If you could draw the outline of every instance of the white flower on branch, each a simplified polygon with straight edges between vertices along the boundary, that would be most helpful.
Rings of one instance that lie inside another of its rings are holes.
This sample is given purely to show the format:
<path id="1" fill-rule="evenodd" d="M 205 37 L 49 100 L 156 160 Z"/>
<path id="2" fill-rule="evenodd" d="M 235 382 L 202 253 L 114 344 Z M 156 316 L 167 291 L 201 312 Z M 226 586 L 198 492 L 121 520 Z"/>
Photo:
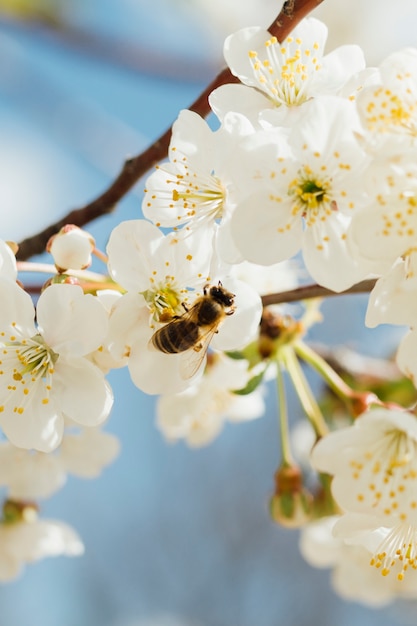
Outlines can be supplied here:
<path id="1" fill-rule="evenodd" d="M 331 433 L 319 441 L 312 453 L 312 464 L 317 470 L 333 475 L 332 492 L 337 504 L 351 516 L 338 523 L 339 535 L 346 538 L 359 533 L 367 539 L 364 544 L 374 556 L 371 563 L 386 576 L 392 569 L 400 581 L 404 578 L 407 570 L 417 569 L 417 417 L 405 411 L 378 408 L 365 413 L 355 421 L 354 425 Z"/>
<path id="2" fill-rule="evenodd" d="M 321 95 L 336 94 L 353 75 L 365 68 L 365 61 L 361 49 L 355 45 L 342 46 L 324 56 L 324 49 L 327 37 L 327 26 L 315 18 L 307 18 L 301 22 L 287 38 L 281 43 L 267 31 L 259 27 L 244 28 L 226 39 L 224 50 L 225 59 L 233 74 L 237 76 L 243 84 L 239 85 L 232 84 L 220 86 L 210 96 L 211 107 L 221 120 L 227 111 L 234 111 L 244 114 L 255 124 L 260 117 L 276 125 L 287 125 L 296 122 L 303 103 L 314 97 Z"/>
<path id="3" fill-rule="evenodd" d="M 202 296 L 204 288 L 209 282 L 217 284 L 219 276 L 210 280 L 209 272 L 212 259 L 211 241 L 206 239 L 205 232 L 200 229 L 190 237 L 181 237 L 176 232 L 165 236 L 157 227 L 143 220 L 132 220 L 121 224 L 113 230 L 107 247 L 110 273 L 128 292 L 115 304 L 110 319 L 109 349 L 116 358 L 128 357 L 128 367 L 133 383 L 149 394 L 174 393 L 184 390 L 203 371 L 205 360 L 201 359 L 200 366 L 189 380 L 182 375 L 183 365 L 194 352 L 193 348 L 170 354 L 160 351 L 151 345 L 151 336 L 165 323 L 169 323 L 174 317 L 186 314 L 186 309 L 191 310 L 196 299 Z M 233 315 L 225 317 L 213 339 L 212 346 L 220 350 L 229 350 L 241 348 L 255 336 L 261 313 L 261 301 L 257 293 L 247 285 L 231 278 L 224 278 L 224 286 L 235 295 L 236 310 Z"/>
<path id="4" fill-rule="evenodd" d="M 342 538 L 334 535 L 333 530 L 339 519 L 337 515 L 320 519 L 308 524 L 301 532 L 300 541 L 300 551 L 307 562 L 315 568 L 332 568 L 331 578 L 332 586 L 339 595 L 347 600 L 352 600 L 374 608 L 385 606 L 400 597 L 412 598 L 417 596 L 416 579 L 417 573 L 413 572 L 408 580 L 400 581 L 392 577 L 382 577 L 378 570 L 369 566 L 371 556 L 368 550 L 361 545 L 353 545 Z"/>
<path id="5" fill-rule="evenodd" d="M 287 139 L 281 131 L 260 133 L 244 142 L 245 157 L 253 161 L 253 170 L 256 174 L 246 187 L 242 180 L 241 191 L 242 198 L 232 216 L 232 235 L 238 248 L 247 260 L 264 265 L 268 265 L 291 258 L 301 249 L 307 269 L 318 283 L 335 291 L 344 290 L 368 274 L 370 268 L 364 263 L 358 264 L 346 244 L 346 233 L 353 213 L 364 201 L 364 194 L 358 186 L 358 178 L 368 162 L 366 156 L 356 141 L 353 131 L 358 124 L 354 103 L 336 97 L 324 96 L 304 105 L 304 115 Z"/>
<path id="6" fill-rule="evenodd" d="M 38 520 L 36 510 L 26 506 L 25 513 L 20 521 L 0 523 L 0 581 L 4 582 L 15 579 L 21 572 L 25 564 L 48 557 L 64 555 L 69 556 L 78 556 L 84 553 L 84 546 L 76 532 L 68 525 L 56 520 Z"/>
<path id="7" fill-rule="evenodd" d="M 220 129 L 213 132 L 203 118 L 190 111 L 183 110 L 174 124 L 169 151 L 170 162 L 159 165 L 154 173 L 150 175 L 146 182 L 146 191 L 142 205 L 143 215 L 159 226 L 176 228 L 185 225 L 190 233 L 201 227 L 206 227 L 208 239 L 216 235 L 214 245 L 223 260 L 232 263 L 242 260 L 235 247 L 230 234 L 230 217 L 236 205 L 236 188 L 242 176 L 246 175 L 242 167 L 241 159 L 236 159 L 241 139 L 254 131 L 252 126 L 244 117 L 231 114 L 227 115 Z M 215 224 L 219 225 L 218 229 L 214 228 Z"/>
<path id="8" fill-rule="evenodd" d="M 36 325 L 34 321 L 35 312 L 30 296 L 14 283 L 6 279 L 0 279 L 0 289 L 2 304 L 0 312 L 1 353 L 0 387 L 0 425 L 8 439 L 16 446 L 48 452 L 57 447 L 62 439 L 65 416 L 84 426 L 96 426 L 108 417 L 113 401 L 112 392 L 101 371 L 85 357 L 100 345 L 106 334 L 108 325 L 107 314 L 97 298 L 84 294 L 80 287 L 72 285 L 51 285 L 40 296 L 36 310 Z"/>

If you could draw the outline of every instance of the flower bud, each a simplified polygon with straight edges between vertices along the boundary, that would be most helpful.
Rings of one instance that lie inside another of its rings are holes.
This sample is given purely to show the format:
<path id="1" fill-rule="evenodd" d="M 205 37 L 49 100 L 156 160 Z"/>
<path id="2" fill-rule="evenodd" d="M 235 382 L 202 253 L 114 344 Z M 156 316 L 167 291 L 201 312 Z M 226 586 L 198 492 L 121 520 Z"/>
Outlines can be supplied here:
<path id="1" fill-rule="evenodd" d="M 291 466 L 282 466 L 275 474 L 275 492 L 270 501 L 270 514 L 272 518 L 276 523 L 288 528 L 298 528 L 303 526 L 311 519 L 312 497 L 308 490 L 304 488 L 302 472 L 296 465 Z"/>
<path id="2" fill-rule="evenodd" d="M 58 233 L 50 238 L 47 244 L 46 249 L 53 257 L 55 265 L 58 271 L 62 273 L 69 269 L 77 270 L 81 269 L 85 269 L 90 266 L 92 261 L 91 254 L 95 247 L 95 242 L 91 235 L 74 225 L 68 224 L 62 228 Z"/>
<path id="3" fill-rule="evenodd" d="M 3 523 L 10 524 L 21 522 L 25 522 L 27 523 L 34 522 L 37 518 L 38 512 L 38 508 L 36 504 L 32 502 L 10 500 L 6 500 L 3 505 Z"/>

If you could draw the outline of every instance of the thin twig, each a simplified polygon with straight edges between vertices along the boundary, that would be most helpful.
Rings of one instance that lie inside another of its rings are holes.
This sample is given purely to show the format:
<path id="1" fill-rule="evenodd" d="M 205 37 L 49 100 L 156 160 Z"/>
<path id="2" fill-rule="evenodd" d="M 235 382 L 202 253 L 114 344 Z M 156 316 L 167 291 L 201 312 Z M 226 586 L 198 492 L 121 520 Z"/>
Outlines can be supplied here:
<path id="1" fill-rule="evenodd" d="M 79 209 L 75 209 L 58 221 L 40 232 L 20 242 L 17 256 L 18 260 L 25 260 L 34 255 L 42 253 L 49 238 L 67 224 L 74 224 L 80 227 L 103 215 L 111 212 L 118 203 L 150 168 L 167 156 L 172 130 L 171 126 L 149 147 L 142 153 L 135 157 L 127 160 L 118 176 L 103 193 L 90 203 Z M 269 28 L 270 33 L 281 42 L 307 14 L 320 4 L 324 0 L 287 0 L 279 14 Z M 204 117 L 210 112 L 208 97 L 212 91 L 223 84 L 240 82 L 227 67 L 216 77 L 189 108 Z"/>
<path id="2" fill-rule="evenodd" d="M 289 291 L 270 294 L 263 296 L 262 299 L 263 306 L 300 301 L 303 300 L 315 298 L 320 298 L 353 294 L 368 293 L 372 290 L 376 282 L 376 279 L 370 279 L 361 282 L 342 292 L 335 292 L 317 284 L 306 285 Z"/>

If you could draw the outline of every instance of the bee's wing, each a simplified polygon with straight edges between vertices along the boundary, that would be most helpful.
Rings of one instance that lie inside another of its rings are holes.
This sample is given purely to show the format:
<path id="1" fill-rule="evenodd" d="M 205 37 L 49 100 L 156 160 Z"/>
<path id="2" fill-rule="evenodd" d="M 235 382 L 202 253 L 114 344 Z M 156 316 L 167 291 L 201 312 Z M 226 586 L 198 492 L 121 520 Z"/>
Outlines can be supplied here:
<path id="1" fill-rule="evenodd" d="M 195 346 L 184 353 L 184 357 L 181 362 L 180 367 L 180 375 L 183 380 L 187 380 L 195 375 L 204 360 L 210 343 L 214 335 L 217 331 L 218 326 L 217 324 L 204 331 L 201 335 L 198 342 Z"/>

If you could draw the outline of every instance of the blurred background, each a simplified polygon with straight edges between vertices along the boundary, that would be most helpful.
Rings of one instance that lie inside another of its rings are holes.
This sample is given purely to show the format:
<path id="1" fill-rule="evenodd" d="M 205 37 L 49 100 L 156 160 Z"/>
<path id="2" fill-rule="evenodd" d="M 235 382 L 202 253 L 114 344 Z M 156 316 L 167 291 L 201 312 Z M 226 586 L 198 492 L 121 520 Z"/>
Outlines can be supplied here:
<path id="1" fill-rule="evenodd" d="M 67 520 L 79 533 L 87 546 L 84 557 L 50 559 L 27 567 L 22 578 L 0 588 L 0 626 L 280 626 L 415 625 L 415 605 L 400 604 L 376 612 L 341 600 L 331 591 L 328 571 L 314 570 L 304 563 L 298 551 L 298 532 L 279 529 L 268 519 L 268 500 L 279 460 L 276 404 L 273 389 L 268 391 L 266 416 L 254 422 L 226 427 L 216 443 L 195 452 L 180 444 L 169 446 L 155 428 L 154 401 L 134 388 L 126 371 L 117 371 L 110 376 L 117 400 L 107 428 L 121 439 L 122 451 L 118 460 L 96 481 L 69 480 L 64 489 L 42 506 L 45 517 Z M 222 67 L 222 46 L 225 35 L 244 25 L 268 25 L 279 11 L 280 2 L 267 0 L 76 0 L 0 0 L 0 238 L 19 241 L 97 196 L 118 173 L 125 158 L 137 154 L 171 124 L 181 108 L 186 108 Z M 364 48 L 369 64 L 376 64 L 388 53 L 406 45 L 416 45 L 417 0 L 402 0 L 401 4 L 383 0 L 328 0 L 314 13 L 330 26 L 328 50 L 343 43 L 359 43 Z M 315 328 L 310 338 L 333 345 L 346 343 L 374 355 L 387 355 L 394 349 L 399 333 L 382 328 L 371 331 L 362 326 L 367 299 L 358 296 L 325 303 L 325 323 Z M 121 220 L 140 217 L 142 180 L 111 216 L 100 218 L 88 228 L 103 249 L 111 229 Z M 293 421 L 302 416 L 296 400 L 290 397 Z"/>

